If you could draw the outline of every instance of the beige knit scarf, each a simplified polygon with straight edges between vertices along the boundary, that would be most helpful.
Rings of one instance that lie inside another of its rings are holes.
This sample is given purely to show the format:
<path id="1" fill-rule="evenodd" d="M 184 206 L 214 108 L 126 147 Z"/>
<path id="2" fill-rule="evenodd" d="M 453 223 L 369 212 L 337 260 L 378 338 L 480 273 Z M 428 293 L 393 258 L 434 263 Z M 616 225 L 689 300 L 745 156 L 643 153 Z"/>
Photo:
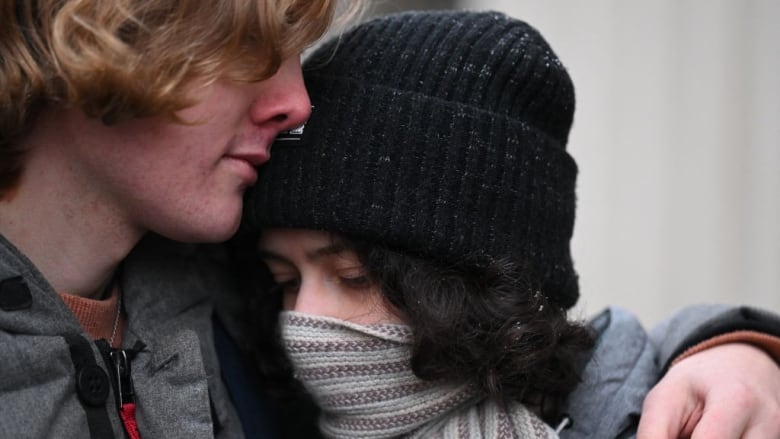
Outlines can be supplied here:
<path id="1" fill-rule="evenodd" d="M 557 437 L 550 427 L 519 403 L 501 405 L 476 397 L 475 392 L 466 385 L 459 386 L 424 381 L 416 377 L 410 370 L 411 329 L 407 326 L 388 324 L 365 326 L 331 318 L 319 317 L 293 312 L 283 312 L 281 318 L 283 342 L 295 369 L 297 378 L 305 384 L 323 410 L 319 426 L 326 436 L 334 438 L 384 438 L 397 437 L 420 438 L 483 438 L 500 439 L 515 438 L 548 439 Z"/>

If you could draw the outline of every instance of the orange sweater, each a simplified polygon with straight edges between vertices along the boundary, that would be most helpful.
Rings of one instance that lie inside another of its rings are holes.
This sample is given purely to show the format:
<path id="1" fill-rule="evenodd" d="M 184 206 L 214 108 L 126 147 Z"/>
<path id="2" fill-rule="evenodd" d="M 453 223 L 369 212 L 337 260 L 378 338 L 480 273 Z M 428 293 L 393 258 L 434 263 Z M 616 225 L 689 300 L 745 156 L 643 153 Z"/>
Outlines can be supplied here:
<path id="1" fill-rule="evenodd" d="M 103 339 L 110 340 L 112 333 L 116 317 L 119 294 L 117 288 L 115 288 L 110 298 L 102 300 L 90 299 L 78 296 L 62 293 L 59 294 L 62 299 L 71 310 L 76 317 L 87 334 L 94 339 Z M 120 310 L 120 317 L 112 347 L 116 347 L 121 346 L 122 336 L 125 324 L 125 313 Z"/>

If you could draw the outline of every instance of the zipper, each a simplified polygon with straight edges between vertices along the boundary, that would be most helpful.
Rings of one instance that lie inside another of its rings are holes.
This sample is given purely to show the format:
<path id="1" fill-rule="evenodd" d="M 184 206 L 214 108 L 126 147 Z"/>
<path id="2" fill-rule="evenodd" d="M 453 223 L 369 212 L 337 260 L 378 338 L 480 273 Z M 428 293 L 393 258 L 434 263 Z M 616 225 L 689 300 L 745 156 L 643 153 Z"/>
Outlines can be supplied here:
<path id="1" fill-rule="evenodd" d="M 135 415 L 135 394 L 131 374 L 131 362 L 135 355 L 145 347 L 143 343 L 139 341 L 132 348 L 128 349 L 113 348 L 103 339 L 95 341 L 101 352 L 110 372 L 112 385 L 116 399 L 116 406 L 126 434 L 126 437 L 130 439 L 141 439 Z"/>

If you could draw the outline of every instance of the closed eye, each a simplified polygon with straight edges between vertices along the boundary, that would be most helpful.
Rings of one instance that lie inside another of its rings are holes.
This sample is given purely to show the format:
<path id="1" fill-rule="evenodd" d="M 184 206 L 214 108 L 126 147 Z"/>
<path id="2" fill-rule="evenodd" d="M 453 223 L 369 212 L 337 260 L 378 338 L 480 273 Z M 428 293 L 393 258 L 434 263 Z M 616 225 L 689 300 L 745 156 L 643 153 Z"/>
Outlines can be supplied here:
<path id="1" fill-rule="evenodd" d="M 300 288 L 300 278 L 294 278 L 289 280 L 278 282 L 280 281 L 276 281 L 271 289 L 271 293 L 276 294 L 292 294 L 297 293 Z"/>
<path id="2" fill-rule="evenodd" d="M 345 275 L 339 276 L 339 280 L 342 285 L 350 289 L 357 290 L 361 290 L 371 288 L 373 285 L 373 283 L 369 276 L 365 274 L 356 274 L 358 275 L 347 276 Z"/>

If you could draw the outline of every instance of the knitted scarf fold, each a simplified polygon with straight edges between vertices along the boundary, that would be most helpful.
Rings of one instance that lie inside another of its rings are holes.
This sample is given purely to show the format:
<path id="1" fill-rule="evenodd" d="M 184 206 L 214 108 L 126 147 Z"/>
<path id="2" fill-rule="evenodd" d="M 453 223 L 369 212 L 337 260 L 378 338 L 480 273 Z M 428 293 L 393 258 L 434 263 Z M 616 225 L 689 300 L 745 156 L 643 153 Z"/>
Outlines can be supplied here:
<path id="1" fill-rule="evenodd" d="M 557 437 L 550 427 L 519 403 L 499 404 L 477 396 L 475 391 L 467 385 L 455 385 L 421 380 L 412 373 L 410 365 L 412 332 L 408 326 L 393 324 L 364 326 L 336 319 L 286 311 L 281 314 L 282 335 L 285 347 L 295 369 L 296 377 L 304 383 L 322 409 L 320 428 L 326 436 L 336 438 L 382 438 L 395 437 L 456 439 L 465 438 L 507 439 L 512 438 L 548 439 Z"/>

